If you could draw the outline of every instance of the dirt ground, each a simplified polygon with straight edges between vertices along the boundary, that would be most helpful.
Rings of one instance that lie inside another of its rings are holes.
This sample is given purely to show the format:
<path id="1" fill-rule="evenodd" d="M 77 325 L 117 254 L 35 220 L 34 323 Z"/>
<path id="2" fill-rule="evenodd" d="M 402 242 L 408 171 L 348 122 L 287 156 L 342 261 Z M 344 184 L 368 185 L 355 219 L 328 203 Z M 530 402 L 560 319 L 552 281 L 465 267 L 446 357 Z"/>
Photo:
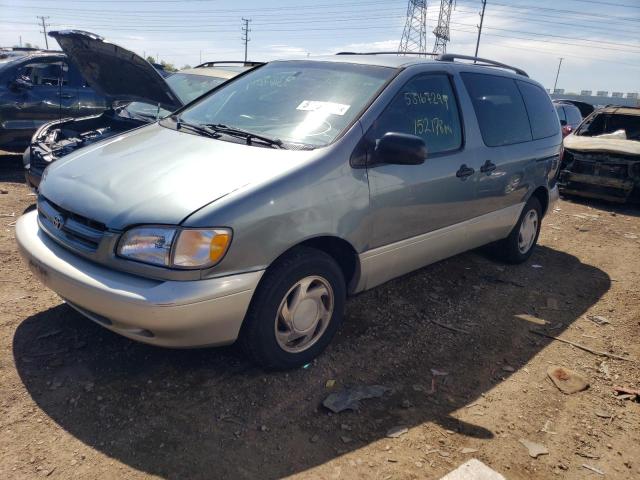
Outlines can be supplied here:
<path id="1" fill-rule="evenodd" d="M 474 456 L 510 479 L 601 478 L 592 468 L 616 479 L 640 478 L 640 402 L 614 397 L 613 386 L 640 387 L 640 210 L 593 202 L 561 201 L 545 220 L 539 246 L 528 264 L 505 267 L 474 251 L 423 269 L 348 300 L 345 324 L 326 353 L 306 368 L 286 373 L 266 373 L 248 364 L 235 347 L 201 350 L 168 350 L 143 345 L 118 336 L 82 317 L 36 281 L 17 254 L 13 225 L 17 217 L 36 202 L 23 182 L 19 156 L 0 158 L 0 479 L 125 478 L 129 479 L 308 478 L 436 479 Z M 382 385 L 391 389 L 382 397 L 362 401 L 360 411 L 331 414 L 321 404 L 327 394 L 354 385 Z M 560 392 L 547 377 L 547 368 L 557 365 L 579 372 L 591 383 L 587 390 L 569 395 Z M 534 329 L 633 361 L 605 358 L 530 332 Z M 549 453 L 532 459 L 520 438 L 545 445 Z M 386 436 L 393 427 L 406 427 L 408 432 L 394 439 Z M 600 327 L 587 316 L 604 316 L 609 323 Z M 523 313 L 548 321 L 540 327 Z"/>

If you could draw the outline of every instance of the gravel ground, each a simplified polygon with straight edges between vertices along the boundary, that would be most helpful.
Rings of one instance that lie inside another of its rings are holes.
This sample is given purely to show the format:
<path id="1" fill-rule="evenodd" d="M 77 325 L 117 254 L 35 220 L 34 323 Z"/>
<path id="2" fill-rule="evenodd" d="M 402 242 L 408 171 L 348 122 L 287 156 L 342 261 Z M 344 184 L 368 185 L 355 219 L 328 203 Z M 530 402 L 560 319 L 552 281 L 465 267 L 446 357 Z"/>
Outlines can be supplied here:
<path id="1" fill-rule="evenodd" d="M 540 244 L 528 264 L 505 267 L 479 252 L 466 253 L 412 273 L 349 300 L 344 326 L 326 353 L 306 368 L 286 373 L 266 373 L 248 364 L 235 347 L 200 350 L 168 350 L 142 345 L 113 334 L 79 315 L 36 281 L 16 252 L 13 221 L 36 201 L 23 183 L 19 156 L 0 156 L 0 479 L 54 478 L 202 479 L 225 478 L 361 478 L 392 479 L 437 478 L 474 456 L 510 479 L 601 478 L 596 469 L 609 478 L 640 478 L 640 402 L 614 396 L 613 386 L 640 387 L 640 210 L 593 202 L 561 201 L 544 221 Z M 363 401 L 359 411 L 330 414 L 321 404 L 326 395 L 355 385 L 382 385 L 390 389 L 383 397 Z M 587 390 L 568 395 L 555 388 L 546 373 L 549 366 L 561 366 L 582 374 L 590 384 Z M 535 333 L 532 329 L 631 360 L 627 361 L 596 355 Z M 549 452 L 533 459 L 520 439 L 542 444 Z M 610 323 L 600 326 L 588 317 L 602 316 Z M 386 434 L 397 426 L 401 436 L 389 439 Z"/>

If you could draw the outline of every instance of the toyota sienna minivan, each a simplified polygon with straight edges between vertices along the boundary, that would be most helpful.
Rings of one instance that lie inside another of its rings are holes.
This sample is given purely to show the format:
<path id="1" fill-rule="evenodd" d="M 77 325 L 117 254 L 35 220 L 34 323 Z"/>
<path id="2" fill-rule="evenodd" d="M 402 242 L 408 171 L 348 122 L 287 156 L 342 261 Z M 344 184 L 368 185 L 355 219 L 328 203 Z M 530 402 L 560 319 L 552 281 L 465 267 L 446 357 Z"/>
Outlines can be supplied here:
<path id="1" fill-rule="evenodd" d="M 345 298 L 441 259 L 487 244 L 507 263 L 526 262 L 536 245 L 542 219 L 558 196 L 555 180 L 562 137 L 558 118 L 547 92 L 522 70 L 492 61 L 448 54 L 431 60 L 395 55 L 342 54 L 314 59 L 274 61 L 245 73 L 155 123 L 115 136 L 69 154 L 45 170 L 35 210 L 21 217 L 15 229 L 19 247 L 35 276 L 82 314 L 111 330 L 135 340 L 168 347 L 204 347 L 241 342 L 250 358 L 266 368 L 283 369 L 304 365 L 325 349 L 343 320 Z"/>

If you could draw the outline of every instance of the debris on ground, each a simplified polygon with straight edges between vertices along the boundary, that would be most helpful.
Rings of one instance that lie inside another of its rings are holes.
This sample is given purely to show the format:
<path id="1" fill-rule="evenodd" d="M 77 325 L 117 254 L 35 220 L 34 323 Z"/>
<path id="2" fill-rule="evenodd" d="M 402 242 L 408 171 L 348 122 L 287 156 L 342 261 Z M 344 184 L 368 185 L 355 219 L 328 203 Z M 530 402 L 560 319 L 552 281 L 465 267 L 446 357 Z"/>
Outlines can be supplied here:
<path id="1" fill-rule="evenodd" d="M 596 416 L 606 419 L 612 418 L 612 414 L 607 412 L 603 410 L 595 410 L 594 412 Z"/>
<path id="2" fill-rule="evenodd" d="M 465 447 L 460 450 L 462 454 L 468 454 L 478 452 L 478 449 L 466 447 Z"/>
<path id="3" fill-rule="evenodd" d="M 582 464 L 582 467 L 600 475 L 604 476 L 605 474 L 603 471 L 595 467 L 591 466 L 587 464 Z"/>
<path id="4" fill-rule="evenodd" d="M 518 442 L 527 448 L 529 454 L 532 458 L 536 458 L 540 456 L 549 454 L 548 449 L 544 445 L 521 438 Z"/>
<path id="5" fill-rule="evenodd" d="M 466 462 L 440 479 L 441 480 L 506 480 L 504 476 L 497 472 L 475 458 Z"/>
<path id="6" fill-rule="evenodd" d="M 449 373 L 443 370 L 433 368 L 430 370 L 433 376 L 447 376 Z"/>
<path id="7" fill-rule="evenodd" d="M 636 400 L 640 399 L 640 389 L 635 389 L 624 387 L 618 386 L 614 386 L 613 389 L 616 394 L 616 399 L 623 399 Z"/>
<path id="8" fill-rule="evenodd" d="M 385 393 L 391 389 L 380 385 L 372 385 L 370 386 L 359 386 L 342 389 L 327 396 L 323 402 L 323 406 L 335 413 L 339 413 L 345 410 L 352 410 L 357 411 L 360 406 L 360 401 L 364 399 L 375 398 L 381 397 Z"/>
<path id="9" fill-rule="evenodd" d="M 632 359 L 623 357 L 618 355 L 593 349 L 580 344 L 551 335 L 545 333 L 534 329 L 529 329 L 532 333 L 559 341 L 563 343 L 568 344 L 575 347 L 598 356 L 602 356 L 616 359 L 626 361 L 633 361 Z"/>
<path id="10" fill-rule="evenodd" d="M 7 194 L 9 193 L 8 190 L 4 189 L 0 189 L 0 194 Z"/>
<path id="11" fill-rule="evenodd" d="M 334 379 L 330 379 L 326 381 L 325 386 L 326 389 L 331 389 L 335 387 L 336 382 Z"/>
<path id="12" fill-rule="evenodd" d="M 607 318 L 599 315 L 587 315 L 586 318 L 598 325 L 603 326 L 611 323 Z"/>
<path id="13" fill-rule="evenodd" d="M 408 429 L 405 427 L 399 426 L 395 426 L 388 430 L 386 434 L 387 438 L 397 438 L 407 433 L 408 433 Z"/>
<path id="14" fill-rule="evenodd" d="M 547 374 L 557 388 L 566 394 L 572 394 L 586 389 L 589 385 L 588 381 L 581 375 L 569 369 L 562 367 L 552 366 L 547 369 Z"/>

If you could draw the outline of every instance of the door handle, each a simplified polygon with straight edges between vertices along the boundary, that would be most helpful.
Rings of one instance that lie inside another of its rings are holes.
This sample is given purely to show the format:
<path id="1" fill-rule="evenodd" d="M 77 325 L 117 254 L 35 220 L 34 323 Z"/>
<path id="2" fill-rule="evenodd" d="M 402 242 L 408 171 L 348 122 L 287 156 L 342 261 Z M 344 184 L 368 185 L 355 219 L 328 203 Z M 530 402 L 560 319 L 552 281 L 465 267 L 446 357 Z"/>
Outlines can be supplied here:
<path id="1" fill-rule="evenodd" d="M 463 179 L 463 180 L 472 175 L 476 172 L 473 168 L 469 167 L 465 164 L 463 164 L 456 173 L 456 177 Z"/>
<path id="2" fill-rule="evenodd" d="M 486 160 L 484 164 L 480 167 L 480 172 L 485 173 L 489 173 L 495 170 L 496 170 L 497 166 L 489 160 Z"/>
<path id="3" fill-rule="evenodd" d="M 59 94 L 59 97 L 63 99 L 70 99 L 75 97 L 74 95 L 70 94 L 61 94 L 63 93 Z"/>

